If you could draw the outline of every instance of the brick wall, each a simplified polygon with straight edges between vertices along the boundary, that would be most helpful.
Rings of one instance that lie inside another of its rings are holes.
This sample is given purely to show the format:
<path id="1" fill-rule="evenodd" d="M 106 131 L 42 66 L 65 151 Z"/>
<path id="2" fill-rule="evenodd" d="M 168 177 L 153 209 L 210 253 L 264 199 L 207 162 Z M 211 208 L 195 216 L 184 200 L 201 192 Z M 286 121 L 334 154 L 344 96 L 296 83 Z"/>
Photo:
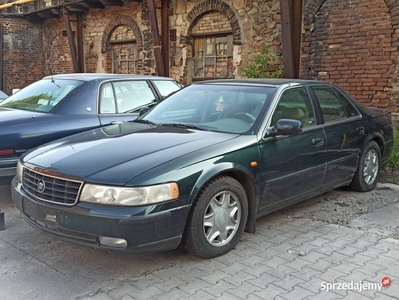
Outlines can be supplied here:
<path id="1" fill-rule="evenodd" d="M 193 33 L 206 33 L 220 31 L 231 31 L 232 29 L 230 23 L 226 17 L 226 16 L 222 14 L 219 12 L 214 12 L 206 15 L 202 17 L 194 27 L 192 30 Z"/>
<path id="2" fill-rule="evenodd" d="M 50 48 L 49 58 L 50 56 L 50 61 L 49 61 L 51 73 L 53 75 L 57 74 L 74 73 L 72 58 L 70 51 L 69 44 L 67 36 L 64 36 L 64 32 L 62 32 L 53 38 Z"/>
<path id="3" fill-rule="evenodd" d="M 309 0 L 305 12 L 305 32 L 302 51 L 302 78 L 316 79 L 334 82 L 341 86 L 366 105 L 378 107 L 387 108 L 391 111 L 398 111 L 399 107 L 392 104 L 396 101 L 394 89 L 395 84 L 398 52 L 398 45 L 393 43 L 395 33 L 389 8 L 384 0 L 365 1 L 361 0 L 344 1 L 338 0 Z"/>
<path id="4" fill-rule="evenodd" d="M 3 90 L 10 94 L 14 88 L 22 88 L 31 83 L 43 77 L 43 52 L 42 29 L 41 25 L 34 24 L 22 18 L 12 18 L 1 16 L 0 21 L 3 25 Z"/>

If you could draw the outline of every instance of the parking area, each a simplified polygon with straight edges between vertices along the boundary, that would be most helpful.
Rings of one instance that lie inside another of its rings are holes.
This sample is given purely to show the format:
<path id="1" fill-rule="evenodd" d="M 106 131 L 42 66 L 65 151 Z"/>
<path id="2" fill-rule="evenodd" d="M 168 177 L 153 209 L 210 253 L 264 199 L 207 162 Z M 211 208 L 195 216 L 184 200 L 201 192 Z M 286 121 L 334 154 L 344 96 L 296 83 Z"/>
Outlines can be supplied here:
<path id="1" fill-rule="evenodd" d="M 223 256 L 208 260 L 200 259 L 180 250 L 140 255 L 126 255 L 77 246 L 57 240 L 32 228 L 22 220 L 12 203 L 8 185 L 0 186 L 0 208 L 5 214 L 6 229 L 0 232 L 0 278 L 2 299 L 124 299 L 281 299 L 399 299 L 399 243 L 397 232 L 399 221 L 395 218 L 399 211 L 399 186 L 387 184 L 379 184 L 376 190 L 365 194 L 352 192 L 344 189 L 336 190 L 259 219 L 256 234 L 245 233 L 237 248 Z"/>

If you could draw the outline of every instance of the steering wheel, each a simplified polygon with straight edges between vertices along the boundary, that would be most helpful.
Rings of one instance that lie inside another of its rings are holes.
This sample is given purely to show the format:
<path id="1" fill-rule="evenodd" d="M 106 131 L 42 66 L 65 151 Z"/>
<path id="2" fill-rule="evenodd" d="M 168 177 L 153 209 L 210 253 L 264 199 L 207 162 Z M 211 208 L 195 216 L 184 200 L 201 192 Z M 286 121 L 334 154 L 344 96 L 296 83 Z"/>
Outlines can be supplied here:
<path id="1" fill-rule="evenodd" d="M 237 113 L 232 117 L 237 118 L 238 118 L 246 122 L 251 123 L 255 122 L 256 118 L 256 117 L 249 113 L 245 112 L 239 112 Z"/>

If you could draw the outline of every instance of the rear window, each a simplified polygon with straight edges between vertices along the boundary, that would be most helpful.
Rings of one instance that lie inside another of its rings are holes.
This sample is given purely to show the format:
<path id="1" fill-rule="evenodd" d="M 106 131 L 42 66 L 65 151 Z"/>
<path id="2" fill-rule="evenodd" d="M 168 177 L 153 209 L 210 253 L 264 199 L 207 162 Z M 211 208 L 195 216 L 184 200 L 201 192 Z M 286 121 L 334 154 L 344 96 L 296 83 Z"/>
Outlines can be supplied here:
<path id="1" fill-rule="evenodd" d="M 0 107 L 25 110 L 36 112 L 49 112 L 63 100 L 68 95 L 75 89 L 84 83 L 83 81 L 60 79 L 51 79 L 44 79 L 36 82 L 22 89 L 5 100 L 0 103 Z"/>

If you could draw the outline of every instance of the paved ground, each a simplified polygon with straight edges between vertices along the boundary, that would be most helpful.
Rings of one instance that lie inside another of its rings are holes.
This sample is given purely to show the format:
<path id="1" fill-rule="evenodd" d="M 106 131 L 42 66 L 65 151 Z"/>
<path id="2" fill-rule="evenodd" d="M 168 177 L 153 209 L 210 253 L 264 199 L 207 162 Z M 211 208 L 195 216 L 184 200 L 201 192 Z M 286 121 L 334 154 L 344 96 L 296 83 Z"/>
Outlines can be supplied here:
<path id="1" fill-rule="evenodd" d="M 393 202 L 399 197 L 399 186 L 379 185 L 379 190 L 372 194 L 363 194 L 335 191 L 319 196 L 288 210 L 283 210 L 258 220 L 258 232 L 254 234 L 245 234 L 235 250 L 221 257 L 205 260 L 194 257 L 180 250 L 144 255 L 123 255 L 71 245 L 54 239 L 35 230 L 23 222 L 13 207 L 6 188 L 0 188 L 0 209 L 6 213 L 6 230 L 0 232 L 0 299 L 73 299 L 77 300 L 184 299 L 274 299 L 278 300 L 315 299 L 382 299 L 399 299 L 399 240 L 391 237 L 389 229 L 398 227 L 399 206 Z M 341 197 L 352 197 L 360 201 L 366 195 L 388 199 L 389 204 L 373 212 L 360 215 L 344 226 L 305 218 L 313 208 L 329 199 L 334 199 L 335 203 L 344 203 Z M 382 286 L 383 277 L 390 282 L 390 286 Z"/>

